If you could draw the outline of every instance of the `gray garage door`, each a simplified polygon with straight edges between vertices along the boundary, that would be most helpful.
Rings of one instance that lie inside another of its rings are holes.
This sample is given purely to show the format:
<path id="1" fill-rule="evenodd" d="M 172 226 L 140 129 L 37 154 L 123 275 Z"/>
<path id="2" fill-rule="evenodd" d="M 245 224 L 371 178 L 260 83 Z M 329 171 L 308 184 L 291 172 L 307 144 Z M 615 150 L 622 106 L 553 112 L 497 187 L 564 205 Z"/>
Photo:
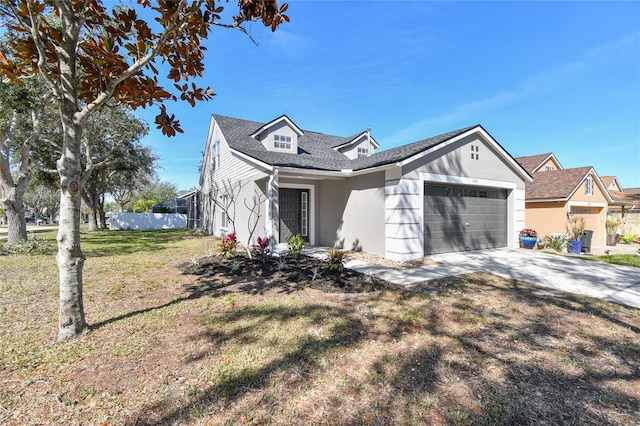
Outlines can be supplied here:
<path id="1" fill-rule="evenodd" d="M 425 184 L 424 208 L 425 254 L 431 254 L 502 247 L 506 247 L 507 209 L 507 191 L 503 189 L 463 186 Z"/>

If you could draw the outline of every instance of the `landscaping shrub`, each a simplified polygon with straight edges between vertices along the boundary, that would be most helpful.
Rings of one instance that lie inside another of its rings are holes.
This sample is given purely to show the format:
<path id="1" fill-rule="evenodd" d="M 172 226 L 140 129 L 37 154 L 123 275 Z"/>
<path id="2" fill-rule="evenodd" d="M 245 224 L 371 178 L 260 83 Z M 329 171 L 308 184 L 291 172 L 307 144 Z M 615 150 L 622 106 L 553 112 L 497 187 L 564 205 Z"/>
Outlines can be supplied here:
<path id="1" fill-rule="evenodd" d="M 545 236 L 544 241 L 545 239 L 546 247 L 550 248 L 556 251 L 556 252 L 560 252 L 566 248 L 568 241 L 568 237 L 564 234 L 555 234 L 550 236 Z"/>
<path id="2" fill-rule="evenodd" d="M 635 242 L 638 238 L 639 237 L 635 234 L 625 234 L 627 235 L 620 236 L 618 240 L 619 243 L 627 244 L 631 244 Z"/>
<path id="3" fill-rule="evenodd" d="M 257 244 L 252 245 L 252 248 L 256 256 L 262 259 L 263 264 L 266 264 L 269 259 L 271 255 L 270 248 L 270 237 L 261 238 L 263 237 L 257 237 Z"/>
<path id="4" fill-rule="evenodd" d="M 303 237 L 299 234 L 292 235 L 287 236 L 287 246 L 289 251 L 289 255 L 295 259 L 299 258 L 301 252 L 304 247 L 304 241 Z"/>
<path id="5" fill-rule="evenodd" d="M 236 254 L 237 240 L 235 233 L 229 233 L 221 240 L 217 242 L 217 254 L 228 259 L 234 258 Z"/>
<path id="6" fill-rule="evenodd" d="M 337 249 L 332 249 L 328 251 L 328 257 L 327 261 L 328 267 L 330 271 L 334 271 L 343 272 L 344 270 L 345 261 L 344 260 L 345 252 Z"/>

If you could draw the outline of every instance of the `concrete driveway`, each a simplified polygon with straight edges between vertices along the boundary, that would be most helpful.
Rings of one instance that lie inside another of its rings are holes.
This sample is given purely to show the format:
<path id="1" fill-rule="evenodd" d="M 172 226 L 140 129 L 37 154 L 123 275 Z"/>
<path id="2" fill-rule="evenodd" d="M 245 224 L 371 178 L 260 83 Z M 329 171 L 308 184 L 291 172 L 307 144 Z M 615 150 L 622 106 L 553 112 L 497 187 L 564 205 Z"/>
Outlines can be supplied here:
<path id="1" fill-rule="evenodd" d="M 567 292 L 575 293 L 611 301 L 640 309 L 640 269 L 615 265 L 576 258 L 542 253 L 535 251 L 519 249 L 496 249 L 491 250 L 435 255 L 429 257 L 440 264 L 402 270 L 370 264 L 354 259 L 347 262 L 347 267 L 402 285 L 475 272 L 486 272 L 505 277 L 519 280 Z"/>

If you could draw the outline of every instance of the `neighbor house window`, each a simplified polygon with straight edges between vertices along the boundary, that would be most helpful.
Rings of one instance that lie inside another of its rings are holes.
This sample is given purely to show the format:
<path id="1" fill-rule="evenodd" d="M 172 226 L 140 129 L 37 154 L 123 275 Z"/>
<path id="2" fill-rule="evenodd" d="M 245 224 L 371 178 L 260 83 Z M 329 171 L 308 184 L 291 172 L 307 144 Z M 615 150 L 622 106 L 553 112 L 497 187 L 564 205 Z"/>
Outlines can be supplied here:
<path id="1" fill-rule="evenodd" d="M 585 194 L 589 195 L 593 195 L 594 193 L 594 182 L 592 178 L 590 177 L 588 177 L 585 182 Z"/>
<path id="2" fill-rule="evenodd" d="M 550 171 L 554 170 L 553 166 L 551 165 L 546 165 L 545 168 L 546 171 Z"/>
<path id="3" fill-rule="evenodd" d="M 290 136 L 288 136 L 276 135 L 278 134 L 274 135 L 274 148 L 279 149 L 291 150 L 292 146 L 292 140 Z"/>
<path id="4" fill-rule="evenodd" d="M 366 147 L 358 147 L 357 150 L 357 158 L 361 158 L 366 157 L 369 155 L 369 149 Z"/>

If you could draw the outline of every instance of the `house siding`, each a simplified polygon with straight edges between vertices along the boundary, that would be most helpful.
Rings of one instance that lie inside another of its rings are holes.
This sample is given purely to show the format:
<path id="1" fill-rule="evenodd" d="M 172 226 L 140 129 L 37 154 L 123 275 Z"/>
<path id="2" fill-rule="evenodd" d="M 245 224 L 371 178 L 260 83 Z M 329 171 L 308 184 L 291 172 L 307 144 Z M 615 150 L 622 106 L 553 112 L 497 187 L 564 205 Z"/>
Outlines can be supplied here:
<path id="1" fill-rule="evenodd" d="M 250 199 L 257 188 L 253 182 L 266 174 L 243 159 L 234 155 L 219 127 L 213 122 L 206 149 L 201 176 L 202 210 L 202 227 L 205 232 L 212 235 L 220 236 L 232 230 L 220 228 L 220 213 L 212 198 L 216 193 L 216 188 L 222 188 L 224 183 L 229 183 L 233 184 L 241 182 L 243 187 L 236 201 L 237 206 L 236 211 L 230 211 L 230 215 L 240 215 L 244 208 L 243 200 L 246 198 Z M 236 218 L 236 225 L 243 223 L 243 227 L 237 227 L 236 231 L 240 233 L 239 237 L 245 237 L 247 232 L 246 217 Z M 218 165 L 216 165 L 216 156 L 213 147 L 216 141 L 220 141 Z M 216 195 L 220 196 L 220 189 Z"/>
<path id="2" fill-rule="evenodd" d="M 324 180 L 320 183 L 318 210 L 319 245 L 332 246 L 347 250 L 361 250 L 381 256 L 385 256 L 385 231 L 384 171 L 340 180 Z"/>
<path id="3" fill-rule="evenodd" d="M 557 233 L 567 233 L 567 207 L 565 202 L 541 202 L 539 203 L 526 203 L 526 228 L 535 229 L 541 238 Z"/>

